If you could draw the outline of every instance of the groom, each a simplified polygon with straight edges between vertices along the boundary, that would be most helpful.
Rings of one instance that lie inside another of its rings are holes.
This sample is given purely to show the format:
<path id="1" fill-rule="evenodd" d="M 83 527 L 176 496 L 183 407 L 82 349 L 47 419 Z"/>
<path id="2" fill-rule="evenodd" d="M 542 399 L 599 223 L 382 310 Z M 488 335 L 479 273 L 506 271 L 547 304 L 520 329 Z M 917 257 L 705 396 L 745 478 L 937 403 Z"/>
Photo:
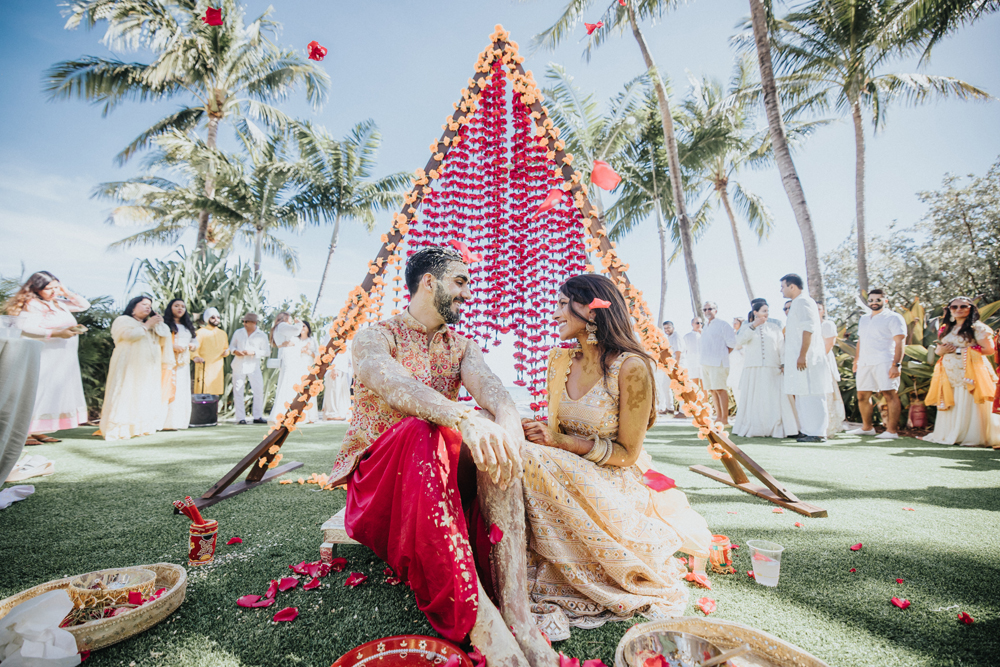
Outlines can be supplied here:
<path id="1" fill-rule="evenodd" d="M 526 551 L 520 453 L 523 434 L 515 404 L 485 362 L 480 347 L 447 326 L 459 322 L 464 303 L 472 298 L 467 256 L 449 248 L 427 247 L 411 255 L 404 274 L 411 301 L 405 312 L 359 332 L 353 342 L 355 390 L 352 421 L 330 475 L 335 485 L 347 483 L 345 529 L 352 538 L 374 550 L 413 589 L 418 605 L 436 631 L 451 641 L 462 642 L 467 637 L 484 654 L 490 667 L 539 667 L 559 662 L 532 621 L 526 593 Z M 495 581 L 500 611 L 491 602 L 477 574 L 477 560 L 488 587 Z M 484 411 L 479 413 L 456 400 L 463 385 Z M 498 542 L 497 531 L 485 529 L 493 524 L 503 532 Z"/>

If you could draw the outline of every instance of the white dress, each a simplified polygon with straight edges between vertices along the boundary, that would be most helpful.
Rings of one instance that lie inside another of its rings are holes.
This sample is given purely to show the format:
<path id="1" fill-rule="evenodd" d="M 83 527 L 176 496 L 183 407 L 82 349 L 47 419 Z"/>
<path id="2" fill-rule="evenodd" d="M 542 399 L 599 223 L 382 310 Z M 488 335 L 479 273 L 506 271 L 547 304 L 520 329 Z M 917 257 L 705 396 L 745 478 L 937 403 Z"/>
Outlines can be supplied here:
<path id="1" fill-rule="evenodd" d="M 833 382 L 832 391 L 827 394 L 827 404 L 829 415 L 829 425 L 826 437 L 832 437 L 837 433 L 844 430 L 843 422 L 846 418 L 846 410 L 839 387 L 841 377 L 833 349 L 826 354 L 827 363 L 830 369 Z M 838 337 L 836 324 L 829 320 L 823 320 L 821 326 L 822 335 L 825 345 L 825 339 Z"/>
<path id="2" fill-rule="evenodd" d="M 315 352 L 302 351 L 304 347 L 311 351 L 317 345 L 312 338 L 306 341 L 299 339 L 298 335 L 302 330 L 302 324 L 286 323 L 278 324 L 273 333 L 274 343 L 279 346 L 287 342 L 291 342 L 291 346 L 279 347 L 279 372 L 274 401 L 268 420 L 274 423 L 278 414 L 284 414 L 287 409 L 284 404 L 293 402 L 297 394 L 293 386 L 300 384 L 303 376 L 307 375 L 309 367 L 315 358 Z M 315 408 L 315 399 L 313 399 L 314 409 L 307 412 L 304 422 L 316 421 L 318 413 Z"/>
<path id="3" fill-rule="evenodd" d="M 733 424 L 733 435 L 744 437 L 770 437 L 781 438 L 798 433 L 798 428 L 790 397 L 783 392 L 781 364 L 783 349 L 783 337 L 780 325 L 769 321 L 753 330 L 746 323 L 738 333 L 736 344 L 743 347 L 744 365 L 740 382 L 740 394 L 742 401 L 738 403 L 737 413 Z"/>
<path id="4" fill-rule="evenodd" d="M 326 420 L 347 420 L 350 414 L 351 406 L 351 399 L 350 390 L 353 377 L 352 352 L 349 343 L 347 349 L 335 357 L 333 363 L 329 366 L 325 380 L 325 389 L 323 403 L 323 415 Z"/>
<path id="5" fill-rule="evenodd" d="M 145 329 L 143 323 L 130 316 L 117 317 L 112 324 L 111 331 L 115 346 L 110 362 L 100 425 L 100 429 L 106 440 L 116 440 L 155 433 L 163 424 L 163 412 L 161 398 L 161 338 L 169 338 L 170 332 L 166 324 L 161 322 L 151 331 Z"/>
<path id="6" fill-rule="evenodd" d="M 75 294 L 72 300 L 55 299 L 47 302 L 36 298 L 29 301 L 19 316 L 22 332 L 43 339 L 38 386 L 29 432 L 43 434 L 73 428 L 88 421 L 88 412 L 83 388 L 78 355 L 79 337 L 63 338 L 48 337 L 52 331 L 78 324 L 71 313 L 84 311 L 90 307 L 89 302 Z"/>
<path id="7" fill-rule="evenodd" d="M 688 370 L 688 375 L 690 379 L 701 379 L 700 339 L 702 333 L 691 331 L 683 337 L 683 346 L 682 359 L 684 363 L 684 367 Z"/>
<path id="8" fill-rule="evenodd" d="M 954 406 L 947 410 L 938 409 L 933 432 L 923 437 L 924 441 L 950 445 L 977 446 L 983 445 L 1000 446 L 1000 415 L 992 414 L 992 401 L 976 404 L 971 394 L 965 387 L 965 355 L 950 353 L 943 356 L 943 364 L 946 376 L 952 388 L 954 397 Z M 940 341 L 954 345 L 960 351 L 969 346 L 969 341 L 957 335 L 954 329 Z M 977 340 L 980 344 L 987 341 L 992 334 L 991 328 L 981 322 L 976 322 L 973 326 Z M 997 378 L 988 359 L 984 358 L 983 361 L 995 386 Z"/>
<path id="9" fill-rule="evenodd" d="M 192 336 L 189 330 L 182 325 L 178 324 L 177 331 L 173 336 L 173 341 L 167 340 L 164 345 L 171 349 L 174 345 L 183 347 L 184 351 L 180 353 L 174 352 L 174 362 L 175 391 L 174 400 L 165 405 L 166 412 L 163 429 L 187 429 L 190 423 L 191 407 L 190 345 L 192 340 Z M 164 359 L 169 361 L 169 355 L 164 353 Z"/>

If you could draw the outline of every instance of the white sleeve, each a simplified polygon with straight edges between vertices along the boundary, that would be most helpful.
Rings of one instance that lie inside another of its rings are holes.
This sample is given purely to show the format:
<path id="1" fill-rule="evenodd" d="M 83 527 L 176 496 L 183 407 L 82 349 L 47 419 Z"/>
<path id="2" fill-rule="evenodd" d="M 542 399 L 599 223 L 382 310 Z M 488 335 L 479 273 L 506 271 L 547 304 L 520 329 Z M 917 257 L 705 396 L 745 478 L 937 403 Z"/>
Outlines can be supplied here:
<path id="1" fill-rule="evenodd" d="M 900 335 L 906 336 L 907 332 L 907 327 L 904 318 L 897 313 L 893 313 L 894 316 L 892 320 L 891 333 L 893 337 Z"/>
<path id="2" fill-rule="evenodd" d="M 751 330 L 749 323 L 745 323 L 736 334 L 735 339 L 736 346 L 742 347 L 751 342 L 756 331 L 757 330 Z M 763 326 L 767 326 L 766 322 Z"/>
<path id="3" fill-rule="evenodd" d="M 823 339 L 834 337 L 835 339 L 838 335 L 837 329 L 835 323 L 829 320 L 824 320 L 821 324 L 821 329 Z"/>

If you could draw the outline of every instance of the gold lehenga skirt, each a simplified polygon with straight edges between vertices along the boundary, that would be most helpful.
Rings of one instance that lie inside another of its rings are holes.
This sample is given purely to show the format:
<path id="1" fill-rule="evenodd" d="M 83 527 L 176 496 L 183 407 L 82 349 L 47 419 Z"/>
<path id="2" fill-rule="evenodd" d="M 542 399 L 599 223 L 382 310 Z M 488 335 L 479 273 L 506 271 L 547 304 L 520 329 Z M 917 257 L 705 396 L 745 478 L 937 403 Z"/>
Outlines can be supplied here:
<path id="1" fill-rule="evenodd" d="M 690 508 L 683 493 L 675 489 L 656 494 L 641 483 L 642 472 L 649 468 L 649 457 L 644 452 L 639 464 L 626 468 L 600 466 L 564 450 L 526 443 L 522 450 L 528 534 L 528 590 L 532 603 L 558 606 L 574 627 L 593 628 L 612 620 L 627 620 L 639 613 L 652 619 L 682 616 L 688 600 L 688 589 L 684 582 L 685 569 L 674 556 L 679 551 L 707 558 L 712 538 L 704 519 Z"/>

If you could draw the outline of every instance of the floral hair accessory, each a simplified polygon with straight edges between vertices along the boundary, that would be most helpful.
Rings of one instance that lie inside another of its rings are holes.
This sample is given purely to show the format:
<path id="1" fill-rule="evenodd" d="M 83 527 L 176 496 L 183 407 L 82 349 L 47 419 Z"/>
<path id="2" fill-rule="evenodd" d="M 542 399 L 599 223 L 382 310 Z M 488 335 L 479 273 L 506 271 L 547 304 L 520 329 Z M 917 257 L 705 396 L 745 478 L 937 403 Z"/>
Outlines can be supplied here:
<path id="1" fill-rule="evenodd" d="M 483 258 L 481 254 L 471 252 L 467 245 L 464 243 L 453 238 L 449 243 L 462 254 L 463 262 L 470 265 L 477 262 L 482 261 Z"/>
<path id="2" fill-rule="evenodd" d="M 589 305 L 588 307 L 591 309 L 605 309 L 610 308 L 611 304 L 610 301 L 603 300 L 595 297 Z"/>

